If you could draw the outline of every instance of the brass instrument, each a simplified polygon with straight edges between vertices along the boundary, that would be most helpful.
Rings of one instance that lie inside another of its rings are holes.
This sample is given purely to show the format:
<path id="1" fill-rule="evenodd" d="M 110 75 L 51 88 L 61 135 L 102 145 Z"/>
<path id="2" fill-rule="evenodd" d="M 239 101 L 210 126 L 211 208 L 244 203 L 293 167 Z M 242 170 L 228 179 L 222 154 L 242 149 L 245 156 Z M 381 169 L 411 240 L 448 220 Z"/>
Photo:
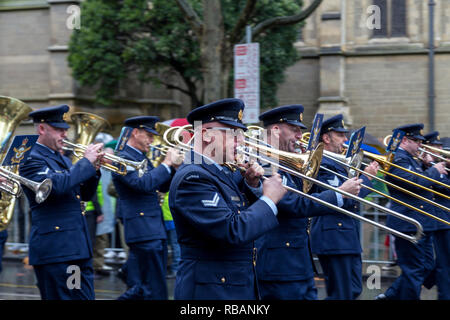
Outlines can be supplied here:
<path id="1" fill-rule="evenodd" d="M 47 198 L 51 190 L 52 184 L 51 179 L 45 179 L 41 184 L 17 175 L 20 167 L 16 166 L 10 167 L 0 167 L 0 175 L 7 179 L 7 183 L 0 186 L 2 192 L 2 196 L 0 202 L 0 231 L 5 230 L 10 223 L 14 212 L 15 203 L 17 198 L 22 195 L 22 190 L 21 185 L 25 185 L 36 194 L 36 202 L 41 203 Z M 12 97 L 0 96 L 0 137 L 2 146 L 0 154 L 0 162 L 5 157 L 15 130 L 19 125 L 21 121 L 27 118 L 32 109 L 28 105 L 21 101 Z"/>
<path id="2" fill-rule="evenodd" d="M 426 176 L 405 168 L 396 164 L 392 163 L 391 161 L 387 161 L 389 165 L 407 172 L 427 180 L 444 187 L 449 188 L 450 188 L 450 185 L 445 184 L 440 181 L 430 178 Z M 393 175 L 388 172 L 386 174 L 396 177 L 396 178 L 414 185 L 414 186 L 419 187 L 426 190 L 434 193 L 445 198 L 450 199 L 450 197 L 448 196 L 433 190 L 414 183 L 406 179 L 403 179 L 397 176 Z M 384 138 L 383 143 L 387 146 L 390 139 L 392 135 L 388 135 Z M 372 157 L 370 153 L 368 153 L 368 157 Z"/>
<path id="3" fill-rule="evenodd" d="M 450 159 L 448 158 L 450 155 L 450 151 L 445 150 L 430 146 L 426 145 L 422 145 L 422 148 L 419 148 L 418 150 L 424 153 L 426 153 L 431 155 L 443 161 L 447 161 L 446 162 L 450 161 Z M 430 149 L 428 150 L 425 149 Z"/>
<path id="4" fill-rule="evenodd" d="M 445 198 L 450 199 L 450 197 L 435 190 L 425 187 L 401 177 L 393 174 L 388 171 L 391 166 L 399 167 L 401 169 L 408 172 L 412 172 L 418 175 L 420 175 L 414 172 L 392 163 L 394 156 L 393 154 L 383 155 L 379 155 L 363 150 L 361 150 L 363 156 L 371 159 L 378 162 L 382 169 L 378 169 L 380 173 L 391 176 L 397 179 L 410 184 L 414 186 L 436 194 L 440 196 Z M 359 169 L 359 167 L 353 166 L 347 161 L 342 161 L 339 157 L 340 155 L 333 153 L 328 152 L 324 152 L 324 156 L 328 157 L 335 160 L 341 164 L 341 165 L 348 166 L 353 170 L 367 175 L 390 186 L 426 202 L 427 202 L 440 208 L 447 211 L 450 211 L 449 209 L 437 203 L 419 195 L 413 193 L 406 189 L 400 187 L 394 184 L 388 182 L 378 177 L 370 175 Z M 301 142 L 307 144 L 308 141 L 302 139 Z M 343 145 L 344 149 L 348 146 Z M 423 174 L 419 176 L 424 177 Z"/>
<path id="5" fill-rule="evenodd" d="M 83 158 L 84 154 L 88 145 L 92 143 L 99 132 L 105 128 L 110 126 L 107 120 L 95 114 L 84 112 L 77 112 L 72 114 L 71 119 L 73 123 L 75 132 L 74 139 L 77 142 L 71 142 L 65 139 L 62 141 L 66 145 L 62 149 L 70 151 L 73 153 L 72 163 L 76 163 L 79 159 Z M 112 154 L 106 153 L 103 158 L 112 162 L 116 162 L 119 166 L 112 165 L 106 162 L 101 162 L 101 167 L 121 175 L 127 175 L 127 166 L 131 166 L 138 171 L 140 177 L 144 174 L 147 169 L 147 160 L 145 159 L 141 162 L 137 162 L 125 159 Z"/>
<path id="6" fill-rule="evenodd" d="M 101 163 L 101 167 L 121 175 L 126 175 L 128 171 L 127 166 L 133 167 L 136 171 L 137 169 L 139 177 L 143 176 L 147 169 L 147 161 L 145 158 L 142 162 L 138 162 L 122 158 L 112 154 L 106 153 L 102 158 L 116 163 L 120 166 L 116 166 L 102 161 Z M 72 151 L 76 158 L 80 159 L 84 156 L 87 146 L 81 144 L 73 143 L 69 141 L 64 139 L 62 142 L 68 146 L 63 149 Z"/>
<path id="7" fill-rule="evenodd" d="M 71 118 L 74 130 L 74 144 L 82 146 L 86 146 L 92 143 L 97 135 L 99 133 L 105 128 L 110 126 L 107 120 L 97 115 L 91 113 L 85 112 L 76 112 L 71 115 Z M 83 156 L 66 147 L 64 150 L 68 150 L 73 152 L 72 163 L 74 164 L 82 158 Z"/>
<path id="8" fill-rule="evenodd" d="M 150 149 L 147 156 L 150 160 L 155 168 L 161 164 L 164 159 L 166 153 L 168 148 L 167 144 L 163 141 L 163 136 L 166 131 L 172 127 L 160 122 L 155 123 L 155 128 L 159 135 L 154 135 L 152 143 L 150 145 Z M 155 150 L 158 151 L 159 152 L 155 152 Z"/>
<path id="9" fill-rule="evenodd" d="M 364 174 L 391 187 L 401 191 L 409 195 L 426 202 L 439 208 L 446 211 L 450 211 L 450 209 L 440 204 L 429 199 L 414 193 L 393 183 L 387 181 L 379 177 L 370 174 L 356 167 L 352 167 L 348 162 L 344 162 L 340 160 L 338 156 L 341 156 L 336 154 L 336 156 L 331 156 L 331 159 L 344 166 L 350 166 L 350 168 L 356 171 L 356 172 Z M 363 185 L 362 186 L 368 189 L 405 206 L 409 208 L 445 224 L 449 225 L 449 222 L 438 217 L 430 214 L 418 208 L 412 206 L 404 202 L 393 197 L 387 195 L 367 186 Z M 366 155 L 368 154 L 373 155 L 373 159 L 378 162 L 379 161 L 383 161 L 390 158 L 390 156 L 382 156 L 371 153 L 363 150 L 363 154 Z M 379 169 L 379 172 L 389 174 L 403 181 L 413 183 L 408 180 L 402 178 L 392 174 L 382 169 Z M 330 157 L 329 152 L 323 156 Z M 324 167 L 320 167 L 325 170 L 330 171 L 330 170 Z M 334 172 L 334 174 L 339 175 L 338 173 Z"/>
<path id="10" fill-rule="evenodd" d="M 416 220 L 379 205 L 371 202 L 329 185 L 304 174 L 296 171 L 286 166 L 281 165 L 277 161 L 273 161 L 272 157 L 276 157 L 278 159 L 287 157 L 289 153 L 285 153 L 279 150 L 267 150 L 268 146 L 263 146 L 259 144 L 253 143 L 250 145 L 259 152 L 264 153 L 265 157 L 262 157 L 254 153 L 246 151 L 243 146 L 237 148 L 239 152 L 246 155 L 260 160 L 275 166 L 281 170 L 289 173 L 302 179 L 321 186 L 324 188 L 333 190 L 355 200 L 375 207 L 380 210 L 388 213 L 415 225 L 417 229 L 416 235 L 412 236 L 403 233 L 344 209 L 317 198 L 306 193 L 287 186 L 284 187 L 289 191 L 297 193 L 313 201 L 319 202 L 321 204 L 358 220 L 368 223 L 416 244 L 423 234 L 423 229 L 420 223 Z M 190 126 L 182 126 L 184 127 L 179 127 L 169 140 L 168 136 L 163 136 L 167 144 L 173 146 L 178 146 L 187 151 L 191 150 L 192 146 L 190 144 L 181 142 L 179 137 L 182 130 L 186 130 Z M 304 164 L 301 164 L 300 168 L 304 168 Z M 281 157 L 278 155 L 280 154 L 284 155 Z"/>

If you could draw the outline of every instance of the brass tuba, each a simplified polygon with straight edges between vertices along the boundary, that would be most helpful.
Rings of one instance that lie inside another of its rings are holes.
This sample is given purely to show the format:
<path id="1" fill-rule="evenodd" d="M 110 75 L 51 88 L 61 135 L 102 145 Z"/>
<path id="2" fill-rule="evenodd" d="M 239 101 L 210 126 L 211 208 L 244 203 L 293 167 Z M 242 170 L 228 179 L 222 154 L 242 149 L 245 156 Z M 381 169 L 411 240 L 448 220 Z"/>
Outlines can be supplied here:
<path id="1" fill-rule="evenodd" d="M 10 97 L 0 96 L 0 138 L 1 142 L 0 157 L 0 161 L 2 161 L 6 155 L 13 136 L 16 129 L 19 125 L 21 121 L 26 119 L 32 110 L 32 108 L 20 100 Z M 0 207 L 0 231 L 6 230 L 12 218 L 17 197 L 13 196 L 10 192 L 1 192 Z M 8 168 L 11 173 L 18 174 L 18 166 L 13 166 Z M 17 184 L 14 188 L 18 192 L 19 185 Z"/>

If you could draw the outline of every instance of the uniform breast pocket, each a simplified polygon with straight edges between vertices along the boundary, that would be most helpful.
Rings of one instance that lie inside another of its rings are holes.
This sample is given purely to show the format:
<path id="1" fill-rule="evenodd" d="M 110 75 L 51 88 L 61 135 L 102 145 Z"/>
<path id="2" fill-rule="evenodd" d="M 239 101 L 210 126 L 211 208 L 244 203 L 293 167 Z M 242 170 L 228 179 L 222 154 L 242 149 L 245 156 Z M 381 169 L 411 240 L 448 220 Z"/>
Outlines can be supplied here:
<path id="1" fill-rule="evenodd" d="M 128 236 L 133 239 L 142 237 L 152 233 L 156 232 L 162 228 L 162 222 L 161 213 L 158 211 L 153 211 L 149 212 L 138 212 L 129 217 L 125 218 L 124 225 L 126 230 L 129 234 Z"/>
<path id="2" fill-rule="evenodd" d="M 234 299 L 240 299 L 238 295 L 242 295 L 242 299 L 246 297 L 247 294 L 244 288 L 248 286 L 253 275 L 251 264 L 247 263 L 231 262 L 200 261 L 196 264 L 194 273 L 195 287 L 194 298 L 203 300 L 210 299 L 230 299 L 231 296 Z"/>
<path id="3" fill-rule="evenodd" d="M 59 257 L 76 255 L 80 253 L 81 234 L 81 230 L 75 222 L 64 222 L 66 223 L 50 224 L 52 225 L 41 226 L 38 231 L 39 237 L 36 247 L 39 253 L 39 257 L 43 259 Z"/>
<path id="4" fill-rule="evenodd" d="M 351 221 L 344 219 L 334 219 L 332 220 L 327 220 L 322 226 L 322 237 L 323 241 L 321 245 L 325 251 L 342 250 L 353 250 L 358 244 L 359 240 L 357 231 L 354 225 Z"/>
<path id="5" fill-rule="evenodd" d="M 267 244 L 263 260 L 263 270 L 264 276 L 276 276 L 297 275 L 301 275 L 306 272 L 305 265 L 301 262 L 305 260 L 309 264 L 309 259 L 305 259 L 308 255 L 308 250 L 306 237 L 292 236 L 287 236 L 283 239 L 272 240 Z"/>

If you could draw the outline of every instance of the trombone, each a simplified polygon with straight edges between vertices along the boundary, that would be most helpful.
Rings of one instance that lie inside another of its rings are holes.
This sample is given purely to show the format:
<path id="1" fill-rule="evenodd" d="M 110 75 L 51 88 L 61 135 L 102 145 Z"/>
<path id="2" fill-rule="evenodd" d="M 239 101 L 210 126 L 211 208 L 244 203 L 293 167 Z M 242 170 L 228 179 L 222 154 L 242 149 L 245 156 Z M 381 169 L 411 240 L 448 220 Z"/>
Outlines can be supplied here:
<path id="1" fill-rule="evenodd" d="M 407 169 L 403 167 L 396 164 L 392 163 L 392 159 L 388 159 L 390 160 L 384 160 L 385 163 L 390 166 L 403 170 L 407 172 L 415 175 L 439 185 L 444 186 L 442 187 L 450 188 L 450 185 L 448 185 L 437 180 L 430 178 L 426 176 Z M 431 189 L 427 189 L 427 191 L 430 191 L 435 193 L 445 198 L 450 199 L 450 197 L 445 195 L 441 193 L 439 193 Z M 390 139 L 392 135 L 388 135 L 384 138 L 383 143 L 387 146 Z M 404 179 L 405 181 L 410 183 L 416 186 L 417 187 L 425 188 L 406 179 Z M 391 175 L 401 180 L 403 178 L 388 173 L 386 174 Z M 368 158 L 369 157 L 373 157 L 373 154 L 369 153 L 367 153 Z M 365 154 L 366 156 L 366 151 Z M 378 159 L 373 159 L 376 160 Z M 387 170 L 389 169 L 384 169 Z"/>
<path id="2" fill-rule="evenodd" d="M 389 186 L 405 193 L 416 198 L 435 206 L 441 209 L 446 211 L 450 211 L 450 209 L 438 203 L 427 198 L 412 192 L 404 188 L 383 179 L 374 175 L 372 175 L 360 169 L 359 166 L 352 166 L 346 158 L 346 160 L 342 160 L 340 155 L 332 153 L 327 151 L 328 152 L 323 152 L 325 156 L 330 158 L 338 163 L 351 169 L 355 171 L 366 175 Z M 382 169 L 378 169 L 380 173 L 387 174 L 393 176 L 398 179 L 412 184 L 416 186 L 435 193 L 444 197 L 449 198 L 449 197 L 434 190 L 422 186 L 401 177 L 399 177 Z M 448 222 L 417 208 L 413 207 L 406 203 L 400 200 L 391 197 L 393 201 L 395 201 L 411 209 L 415 210 L 439 221 L 448 224 Z M 384 159 L 390 156 L 382 156 L 376 155 L 366 151 L 362 150 L 362 154 L 365 156 L 369 154 L 373 157 L 374 160 L 378 162 L 383 161 L 381 165 L 385 164 Z M 303 140 L 302 138 L 302 143 L 307 143 Z M 388 196 L 383 194 L 382 195 L 386 197 Z M 330 169 L 324 168 L 326 170 Z"/>
<path id="3" fill-rule="evenodd" d="M 106 152 L 103 158 L 112 162 L 120 164 L 117 166 L 101 161 L 101 166 L 105 169 L 109 170 L 123 176 L 128 173 L 127 165 L 131 167 L 138 171 L 138 176 L 142 177 L 147 170 L 147 159 L 145 159 L 140 162 L 133 161 L 126 159 L 120 157 Z M 84 155 L 87 148 L 87 146 L 80 144 L 73 143 L 69 141 L 64 139 L 63 143 L 67 145 L 62 149 L 71 151 L 76 157 L 81 159 Z"/>
<path id="4" fill-rule="evenodd" d="M 281 170 L 301 178 L 305 181 L 319 185 L 324 188 L 333 190 L 357 201 L 368 204 L 391 214 L 416 226 L 417 231 L 415 235 L 411 236 L 398 231 L 349 211 L 334 205 L 301 191 L 287 186 L 283 186 L 289 191 L 297 193 L 313 201 L 315 201 L 327 207 L 357 219 L 375 226 L 413 243 L 417 243 L 423 233 L 423 229 L 420 223 L 416 220 L 398 213 L 394 211 L 351 194 L 347 192 L 331 186 L 302 173 L 300 173 L 286 166 L 271 160 L 273 155 L 277 155 L 280 150 L 275 149 L 271 150 L 267 147 L 261 148 L 261 145 L 252 143 L 251 146 L 257 149 L 267 156 L 264 158 L 254 153 L 246 151 L 243 146 L 238 147 L 238 151 L 246 156 L 253 157 L 262 161 L 268 163 L 277 167 Z M 179 137 L 182 130 L 190 129 L 190 125 L 177 128 L 170 142 L 166 134 L 164 138 L 167 144 L 173 146 L 178 146 L 187 151 L 191 150 L 193 148 L 190 144 L 182 142 Z M 282 155 L 287 156 L 290 152 Z M 248 144 L 248 141 L 244 142 Z"/>
<path id="5" fill-rule="evenodd" d="M 445 150 L 441 150 L 441 149 L 425 145 L 422 145 L 422 148 L 419 147 L 418 149 L 421 153 L 417 158 L 422 161 L 422 154 L 426 153 L 438 159 L 447 163 L 447 165 L 450 161 L 450 160 L 443 156 L 435 153 L 433 152 L 439 152 L 445 155 L 450 154 L 450 152 Z M 450 169 L 446 167 L 445 170 L 449 172 L 450 172 Z M 436 163 L 432 161 L 433 162 L 429 162 L 433 165 L 437 164 Z M 424 149 L 427 148 L 431 150 L 431 151 Z"/>
<path id="6" fill-rule="evenodd" d="M 325 170 L 343 178 L 346 179 L 356 176 L 356 173 L 362 173 L 374 179 L 382 182 L 407 194 L 434 205 L 446 211 L 450 211 L 450 209 L 442 205 L 410 191 L 378 177 L 370 174 L 360 169 L 362 163 L 363 155 L 365 155 L 366 151 L 357 153 L 354 157 L 349 159 L 345 158 L 345 156 L 324 150 L 324 156 L 329 158 L 344 166 L 349 174 L 348 178 L 323 166 L 320 166 L 321 169 Z M 381 195 L 391 200 L 401 204 L 407 207 L 445 224 L 450 225 L 450 222 L 433 215 L 425 211 L 415 207 L 407 203 L 385 194 L 377 190 L 366 185 L 361 185 L 371 191 Z M 300 143 L 306 144 L 306 143 L 302 135 L 302 140 Z M 263 128 L 255 127 L 260 130 Z M 310 133 L 305 133 L 304 136 L 308 134 Z"/>
<path id="7" fill-rule="evenodd" d="M 447 162 L 450 161 L 448 158 L 449 156 L 450 158 L 450 151 L 434 147 L 427 145 L 422 145 L 422 148 L 418 148 L 420 149 L 418 150 L 429 154 L 439 159 Z M 425 149 L 429 149 L 430 150 L 425 150 Z"/>

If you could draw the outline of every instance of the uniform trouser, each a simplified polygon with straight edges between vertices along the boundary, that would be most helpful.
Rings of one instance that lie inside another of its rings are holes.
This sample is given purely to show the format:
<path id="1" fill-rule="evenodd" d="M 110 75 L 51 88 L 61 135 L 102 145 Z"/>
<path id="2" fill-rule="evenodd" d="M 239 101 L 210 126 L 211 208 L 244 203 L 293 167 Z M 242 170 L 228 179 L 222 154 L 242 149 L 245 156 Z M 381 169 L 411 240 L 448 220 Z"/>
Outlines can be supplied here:
<path id="1" fill-rule="evenodd" d="M 446 229 L 444 230 L 440 230 L 434 231 L 432 235 L 435 255 L 435 267 L 433 271 L 429 274 L 424 283 L 425 287 L 430 288 L 437 284 L 438 300 L 450 300 L 450 229 Z"/>
<path id="2" fill-rule="evenodd" d="M 397 237 L 396 236 L 395 242 L 397 257 L 397 262 L 402 271 L 401 275 L 397 278 L 393 284 L 386 290 L 385 294 L 387 299 L 398 300 L 420 300 L 421 288 L 425 279 L 434 268 L 434 263 L 432 239 L 431 233 L 427 232 L 419 241 L 416 245 L 407 240 Z"/>
<path id="3" fill-rule="evenodd" d="M 315 286 L 314 278 L 312 277 L 306 280 L 290 281 L 258 281 L 258 285 L 260 292 L 260 296 L 262 300 L 317 300 L 317 290 Z"/>
<path id="4" fill-rule="evenodd" d="M 129 274 L 130 270 L 129 268 L 127 278 L 131 276 L 137 282 L 117 299 L 122 300 L 168 300 L 166 277 L 167 253 L 167 245 L 166 240 L 153 240 L 148 241 L 128 244 L 130 251 L 130 256 L 134 254 L 137 268 L 131 268 L 133 269 L 137 269 L 138 274 L 136 278 L 132 275 Z"/>
<path id="5" fill-rule="evenodd" d="M 85 259 L 80 260 L 42 265 L 33 265 L 36 276 L 38 289 L 39 288 L 42 300 L 95 300 L 94 285 L 94 277 L 92 265 L 92 259 Z"/>
<path id="6" fill-rule="evenodd" d="M 319 260 L 324 273 L 327 295 L 327 300 L 354 300 L 362 293 L 362 262 L 360 254 L 336 254 L 334 255 L 318 255 Z"/>

